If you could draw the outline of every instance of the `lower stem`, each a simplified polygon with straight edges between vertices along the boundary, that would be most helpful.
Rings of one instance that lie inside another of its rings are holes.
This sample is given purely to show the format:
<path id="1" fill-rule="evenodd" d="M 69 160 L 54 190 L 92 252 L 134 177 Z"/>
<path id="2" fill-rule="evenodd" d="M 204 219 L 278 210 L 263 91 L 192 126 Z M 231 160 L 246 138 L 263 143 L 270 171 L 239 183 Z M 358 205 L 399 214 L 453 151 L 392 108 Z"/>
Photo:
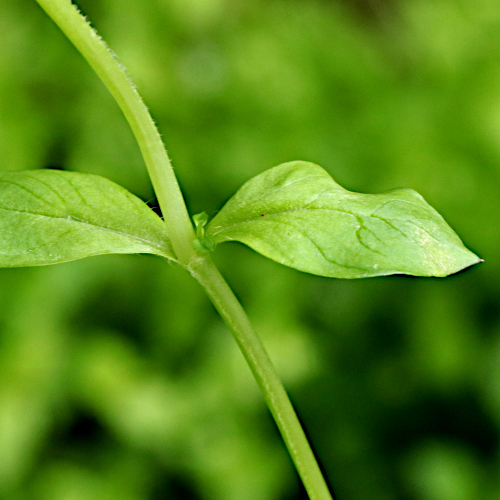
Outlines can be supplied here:
<path id="1" fill-rule="evenodd" d="M 310 500 L 333 500 L 331 495 L 289 398 L 260 339 L 253 329 L 244 310 L 231 289 L 209 257 L 205 255 L 201 255 L 192 260 L 188 268 L 191 273 L 200 283 L 231 331 L 251 370 L 262 392 L 309 496 Z"/>

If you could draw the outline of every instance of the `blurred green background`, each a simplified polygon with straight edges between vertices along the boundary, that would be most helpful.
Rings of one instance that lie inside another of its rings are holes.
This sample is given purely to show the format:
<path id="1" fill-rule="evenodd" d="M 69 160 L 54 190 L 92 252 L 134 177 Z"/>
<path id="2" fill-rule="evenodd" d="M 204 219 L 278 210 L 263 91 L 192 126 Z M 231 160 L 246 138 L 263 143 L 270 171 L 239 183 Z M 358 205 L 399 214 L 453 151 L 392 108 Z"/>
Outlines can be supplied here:
<path id="1" fill-rule="evenodd" d="M 282 376 L 338 500 L 500 500 L 500 197 L 500 2 L 493 0 L 253 0 L 80 0 L 80 6 L 127 67 L 163 133 L 192 213 L 205 210 L 212 216 L 242 183 L 265 169 L 289 160 L 301 159 L 320 163 L 342 185 L 354 191 L 377 192 L 398 187 L 413 187 L 438 209 L 471 249 L 484 258 L 486 263 L 447 279 L 393 277 L 352 281 L 332 280 L 306 275 L 271 262 L 238 244 L 222 245 L 213 256 L 244 304 Z M 305 496 L 263 400 L 230 335 L 196 283 L 184 271 L 148 256 L 102 256 L 57 266 L 0 270 L 0 500 L 191 500 L 296 500 Z M 33 0 L 0 1 L 0 169 L 13 170 L 53 167 L 105 175 L 154 205 L 155 201 L 137 146 L 119 110 L 93 72 Z"/>

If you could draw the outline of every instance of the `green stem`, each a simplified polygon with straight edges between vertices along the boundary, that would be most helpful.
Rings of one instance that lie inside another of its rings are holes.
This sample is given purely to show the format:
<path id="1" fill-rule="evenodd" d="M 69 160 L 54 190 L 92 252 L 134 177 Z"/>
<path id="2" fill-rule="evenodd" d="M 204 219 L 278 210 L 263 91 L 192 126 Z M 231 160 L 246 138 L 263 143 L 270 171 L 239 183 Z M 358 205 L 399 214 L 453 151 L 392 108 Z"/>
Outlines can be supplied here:
<path id="1" fill-rule="evenodd" d="M 193 227 L 173 169 L 169 158 L 158 131 L 148 110 L 130 79 L 102 39 L 79 12 L 77 8 L 68 0 L 36 0 L 88 62 L 106 86 L 122 110 L 137 140 L 146 164 L 162 213 L 173 248 L 179 261 L 186 265 L 195 253 L 192 242 L 195 237 Z"/>
<path id="2" fill-rule="evenodd" d="M 201 284 L 230 329 L 251 369 L 271 411 L 305 486 L 311 500 L 328 500 L 332 499 L 294 410 L 282 384 L 259 338 L 253 330 L 246 314 L 220 273 L 207 255 L 196 252 L 192 245 L 195 235 L 175 174 L 157 129 L 147 109 L 132 83 L 103 41 L 80 14 L 75 6 L 68 0 L 36 0 L 76 47 L 100 77 L 119 105 L 128 121 L 137 140 L 146 163 L 164 218 L 170 240 L 179 261 Z"/>
<path id="3" fill-rule="evenodd" d="M 227 283 L 211 260 L 207 255 L 200 256 L 192 260 L 188 268 L 193 276 L 199 281 L 231 331 L 246 360 L 249 365 L 284 440 L 301 478 L 311 500 L 333 500 L 305 435 L 288 396 L 260 339 L 253 329 L 243 308 Z"/>

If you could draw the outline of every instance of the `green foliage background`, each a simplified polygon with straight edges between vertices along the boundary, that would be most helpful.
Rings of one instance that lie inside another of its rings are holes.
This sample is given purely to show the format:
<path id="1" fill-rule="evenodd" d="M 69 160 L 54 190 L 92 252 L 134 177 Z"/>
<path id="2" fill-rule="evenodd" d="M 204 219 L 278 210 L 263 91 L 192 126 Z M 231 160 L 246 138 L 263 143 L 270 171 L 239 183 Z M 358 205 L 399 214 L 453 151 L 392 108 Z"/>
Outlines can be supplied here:
<path id="1" fill-rule="evenodd" d="M 438 209 L 471 249 L 485 259 L 486 263 L 446 280 L 397 277 L 349 281 L 323 279 L 284 268 L 237 244 L 222 245 L 213 257 L 242 300 L 284 380 L 339 500 L 500 500 L 500 246 L 500 8 L 495 0 L 378 1 L 232 0 L 82 0 L 78 3 L 127 67 L 163 133 L 192 213 L 204 210 L 213 215 L 244 181 L 271 166 L 299 158 L 323 165 L 342 186 L 355 191 L 378 192 L 397 187 L 413 187 Z M 216 500 L 288 500 L 305 498 L 270 416 L 233 340 L 197 285 L 186 273 L 151 256 L 103 256 L 56 266 L 0 270 L 0 499 L 5 500 L 183 499 Z M 32 0 L 2 0 L 0 10 L 0 169 L 13 170 L 55 167 L 104 175 L 154 204 L 154 199 L 137 146 L 117 106 L 80 56 Z"/>

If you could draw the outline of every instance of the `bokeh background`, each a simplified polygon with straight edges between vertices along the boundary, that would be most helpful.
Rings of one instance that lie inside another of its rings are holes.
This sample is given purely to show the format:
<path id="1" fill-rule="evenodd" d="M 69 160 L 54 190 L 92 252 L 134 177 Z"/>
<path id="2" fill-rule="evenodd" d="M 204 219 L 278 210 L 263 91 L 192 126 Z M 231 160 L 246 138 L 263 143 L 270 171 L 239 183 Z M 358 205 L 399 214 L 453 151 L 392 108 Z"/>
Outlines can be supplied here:
<path id="1" fill-rule="evenodd" d="M 80 6 L 127 67 L 162 131 L 192 213 L 205 210 L 212 216 L 242 183 L 269 167 L 294 159 L 313 161 L 325 167 L 340 184 L 353 191 L 376 192 L 398 187 L 413 187 L 444 215 L 470 248 L 486 260 L 483 264 L 447 279 L 392 277 L 350 281 L 322 279 L 282 267 L 237 244 L 225 244 L 213 256 L 247 309 L 291 395 L 338 500 L 500 500 L 500 197 L 500 2 L 493 0 L 151 0 L 80 0 Z M 0 500 L 294 500 L 306 498 L 262 398 L 231 337 L 197 284 L 184 271 L 149 256 L 102 256 L 57 266 L 0 270 Z M 156 202 L 137 147 L 120 111 L 92 71 L 33 0 L 0 1 L 0 169 L 58 168 L 101 174 L 121 184 L 154 206 Z"/>

